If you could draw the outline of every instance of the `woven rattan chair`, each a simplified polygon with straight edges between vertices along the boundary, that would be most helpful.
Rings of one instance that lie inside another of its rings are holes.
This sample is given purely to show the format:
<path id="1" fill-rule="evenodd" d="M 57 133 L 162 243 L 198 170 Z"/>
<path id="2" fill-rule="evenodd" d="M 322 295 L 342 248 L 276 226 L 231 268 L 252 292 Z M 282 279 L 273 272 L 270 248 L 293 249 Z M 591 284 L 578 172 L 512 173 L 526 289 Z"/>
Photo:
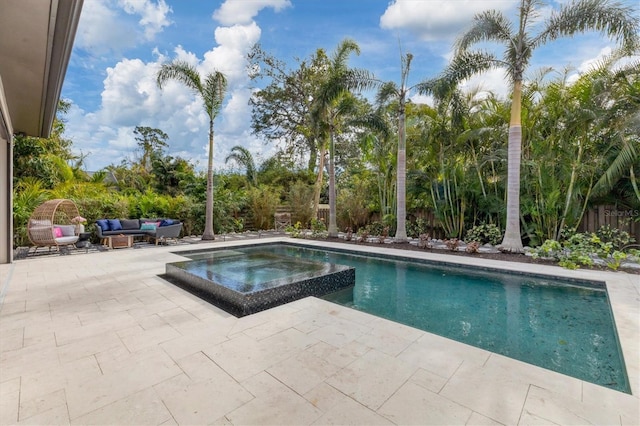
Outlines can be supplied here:
<path id="1" fill-rule="evenodd" d="M 28 237 L 34 246 L 36 251 L 40 247 L 49 247 L 49 251 L 53 246 L 59 251 L 60 247 L 74 244 L 78 241 L 78 237 L 75 233 L 75 227 L 70 220 L 80 215 L 77 207 L 73 201 L 66 199 L 53 199 L 42 204 L 35 209 L 28 222 Z"/>

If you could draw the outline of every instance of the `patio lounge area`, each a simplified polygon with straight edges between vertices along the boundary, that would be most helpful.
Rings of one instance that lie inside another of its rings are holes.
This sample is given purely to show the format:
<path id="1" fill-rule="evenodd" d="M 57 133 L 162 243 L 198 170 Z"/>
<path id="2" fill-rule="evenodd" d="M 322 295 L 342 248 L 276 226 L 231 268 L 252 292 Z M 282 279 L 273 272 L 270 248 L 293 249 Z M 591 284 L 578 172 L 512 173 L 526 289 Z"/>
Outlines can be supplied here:
<path id="1" fill-rule="evenodd" d="M 0 266 L 0 424 L 232 424 L 361 425 L 384 424 L 568 424 L 635 425 L 640 422 L 640 277 L 622 272 L 570 271 L 556 267 L 457 257 L 428 252 L 407 252 L 402 255 L 563 276 L 606 281 L 633 395 L 624 394 L 312 297 L 238 319 L 161 279 L 166 263 L 184 259 L 176 252 L 195 248 L 192 244 L 140 250 L 114 250 L 77 255 L 31 257 Z M 245 240 L 218 241 L 198 244 L 198 248 L 243 245 Z M 394 252 L 383 247 L 354 246 L 354 250 Z M 310 246 L 330 245 L 320 241 L 303 241 Z M 260 241 L 280 241 L 288 237 L 260 238 Z"/>

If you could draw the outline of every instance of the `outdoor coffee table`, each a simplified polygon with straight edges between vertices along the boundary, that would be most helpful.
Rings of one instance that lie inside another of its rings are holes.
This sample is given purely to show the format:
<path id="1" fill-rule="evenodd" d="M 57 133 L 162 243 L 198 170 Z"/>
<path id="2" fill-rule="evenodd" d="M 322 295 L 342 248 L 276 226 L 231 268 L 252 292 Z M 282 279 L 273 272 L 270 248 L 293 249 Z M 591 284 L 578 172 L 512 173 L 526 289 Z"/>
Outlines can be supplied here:
<path id="1" fill-rule="evenodd" d="M 132 247 L 133 243 L 133 235 L 115 235 L 106 237 L 108 240 L 108 248 L 127 248 Z"/>

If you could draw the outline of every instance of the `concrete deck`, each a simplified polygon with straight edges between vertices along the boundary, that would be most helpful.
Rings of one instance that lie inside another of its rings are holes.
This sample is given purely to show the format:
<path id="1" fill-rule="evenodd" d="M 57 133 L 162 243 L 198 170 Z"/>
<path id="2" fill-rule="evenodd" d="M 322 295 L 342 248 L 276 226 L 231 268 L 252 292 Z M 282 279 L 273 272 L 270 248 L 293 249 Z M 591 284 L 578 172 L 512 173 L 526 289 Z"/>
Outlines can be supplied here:
<path id="1" fill-rule="evenodd" d="M 426 252 L 400 252 L 396 254 L 492 267 L 606 281 L 633 392 L 631 396 L 314 298 L 308 298 L 239 319 L 160 279 L 165 263 L 183 259 L 171 251 L 193 249 L 194 245 L 140 250 L 126 249 L 79 255 L 27 259 L 0 266 L 0 407 L 0 424 L 230 424 L 361 425 L 384 424 L 555 424 L 640 425 L 640 276 L 619 272 L 569 271 L 554 267 L 448 256 Z M 219 241 L 196 246 L 200 248 L 246 244 L 240 241 Z M 361 250 L 395 252 L 380 246 L 366 245 Z M 319 247 L 327 243 L 308 241 Z"/>

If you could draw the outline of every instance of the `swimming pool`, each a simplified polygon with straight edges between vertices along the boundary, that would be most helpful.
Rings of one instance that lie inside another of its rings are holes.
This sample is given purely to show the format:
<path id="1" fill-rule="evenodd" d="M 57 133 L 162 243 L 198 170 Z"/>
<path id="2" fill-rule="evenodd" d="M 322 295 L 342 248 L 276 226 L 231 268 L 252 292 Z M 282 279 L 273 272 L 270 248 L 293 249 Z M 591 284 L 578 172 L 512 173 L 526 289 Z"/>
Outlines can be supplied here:
<path id="1" fill-rule="evenodd" d="M 324 297 L 334 302 L 513 358 L 610 388 L 629 393 L 629 385 L 606 290 L 602 283 L 498 273 L 494 271 L 457 267 L 443 267 L 431 264 L 335 251 L 319 250 L 284 244 L 234 249 L 247 253 L 263 251 L 294 258 L 351 266 L 356 269 L 356 283 L 353 290 L 343 291 Z"/>

